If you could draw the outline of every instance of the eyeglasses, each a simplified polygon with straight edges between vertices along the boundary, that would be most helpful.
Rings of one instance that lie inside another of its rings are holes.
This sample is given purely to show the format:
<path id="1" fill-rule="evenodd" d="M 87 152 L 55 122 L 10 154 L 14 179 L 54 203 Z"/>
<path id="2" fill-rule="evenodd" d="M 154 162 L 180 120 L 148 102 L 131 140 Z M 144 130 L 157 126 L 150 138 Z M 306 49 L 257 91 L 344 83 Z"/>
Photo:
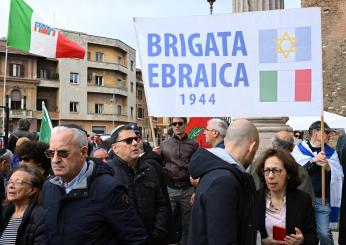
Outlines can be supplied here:
<path id="1" fill-rule="evenodd" d="M 265 176 L 269 176 L 270 174 L 271 171 L 275 177 L 280 176 L 280 175 L 283 170 L 284 169 L 274 168 L 266 168 L 262 170 L 262 172 Z"/>
<path id="2" fill-rule="evenodd" d="M 12 180 L 10 179 L 7 183 L 7 185 L 11 185 L 9 184 L 16 186 L 16 187 L 20 186 L 24 186 L 22 185 L 26 184 L 31 186 L 32 184 L 28 182 L 22 180 L 16 179 L 17 180 Z"/>
<path id="3" fill-rule="evenodd" d="M 204 130 L 210 132 L 211 131 L 215 131 L 215 129 L 212 129 L 204 128 Z"/>
<path id="4" fill-rule="evenodd" d="M 172 122 L 172 126 L 177 126 L 178 125 L 179 126 L 183 126 L 184 124 L 184 122 Z"/>
<path id="5" fill-rule="evenodd" d="M 133 140 L 136 140 L 134 141 L 139 142 L 140 140 L 140 138 L 136 136 L 134 137 L 130 137 L 120 140 L 116 141 L 116 143 L 121 142 L 125 142 L 127 144 L 132 144 Z"/>
<path id="6" fill-rule="evenodd" d="M 69 155 L 69 151 L 65 150 L 51 150 L 47 149 L 45 153 L 48 158 L 53 158 L 55 154 L 55 152 L 57 153 L 58 157 L 63 158 L 67 158 Z"/>

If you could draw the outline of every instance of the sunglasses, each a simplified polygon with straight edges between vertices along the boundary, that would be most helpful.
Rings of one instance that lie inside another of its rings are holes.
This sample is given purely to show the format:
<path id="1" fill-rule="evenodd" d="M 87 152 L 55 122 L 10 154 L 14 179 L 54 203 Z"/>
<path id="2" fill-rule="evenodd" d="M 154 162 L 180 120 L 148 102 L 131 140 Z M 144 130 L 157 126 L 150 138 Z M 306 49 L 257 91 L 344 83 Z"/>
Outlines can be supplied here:
<path id="1" fill-rule="evenodd" d="M 184 122 L 172 122 L 172 126 L 177 126 L 178 125 L 179 126 L 183 126 L 184 124 Z"/>
<path id="2" fill-rule="evenodd" d="M 139 142 L 140 140 L 140 138 L 136 136 L 134 137 L 130 137 L 120 140 L 119 140 L 115 143 L 121 142 L 125 142 L 127 144 L 132 144 L 133 140 L 136 140 L 134 141 Z"/>
<path id="3" fill-rule="evenodd" d="M 51 150 L 47 149 L 45 153 L 48 158 L 53 158 L 55 154 L 55 152 L 57 153 L 58 157 L 63 158 L 67 158 L 69 155 L 69 151 L 65 150 Z"/>

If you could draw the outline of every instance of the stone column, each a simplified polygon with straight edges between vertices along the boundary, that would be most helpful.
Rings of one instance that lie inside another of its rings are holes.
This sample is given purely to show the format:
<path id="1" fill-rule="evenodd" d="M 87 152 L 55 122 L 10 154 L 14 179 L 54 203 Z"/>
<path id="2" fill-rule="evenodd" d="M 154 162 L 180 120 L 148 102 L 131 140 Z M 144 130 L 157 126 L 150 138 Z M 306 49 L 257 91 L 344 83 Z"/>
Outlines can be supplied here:
<path id="1" fill-rule="evenodd" d="M 233 9 L 233 13 L 242 12 L 259 11 L 266 10 L 283 9 L 284 7 L 284 0 L 233 0 L 233 5 L 232 3 Z"/>
<path id="2" fill-rule="evenodd" d="M 263 150 L 271 147 L 271 138 L 278 132 L 284 130 L 292 131 L 292 128 L 285 124 L 288 120 L 288 117 L 262 117 L 260 118 L 246 118 L 249 120 L 256 126 L 259 132 L 260 136 L 260 142 L 259 149 L 257 153 L 256 157 L 260 155 Z M 256 11 L 280 9 L 284 9 L 284 0 L 233 0 L 233 13 L 240 12 Z"/>

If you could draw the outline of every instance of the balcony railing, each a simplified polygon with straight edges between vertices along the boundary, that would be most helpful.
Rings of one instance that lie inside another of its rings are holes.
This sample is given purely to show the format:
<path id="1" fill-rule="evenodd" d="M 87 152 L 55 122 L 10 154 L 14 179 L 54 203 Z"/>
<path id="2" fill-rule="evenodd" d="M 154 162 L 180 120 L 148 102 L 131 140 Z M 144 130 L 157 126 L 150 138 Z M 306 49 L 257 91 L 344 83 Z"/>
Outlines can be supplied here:
<path id="1" fill-rule="evenodd" d="M 33 111 L 31 110 L 20 109 L 14 110 L 10 109 L 10 117 L 27 117 L 32 118 L 33 114 Z"/>

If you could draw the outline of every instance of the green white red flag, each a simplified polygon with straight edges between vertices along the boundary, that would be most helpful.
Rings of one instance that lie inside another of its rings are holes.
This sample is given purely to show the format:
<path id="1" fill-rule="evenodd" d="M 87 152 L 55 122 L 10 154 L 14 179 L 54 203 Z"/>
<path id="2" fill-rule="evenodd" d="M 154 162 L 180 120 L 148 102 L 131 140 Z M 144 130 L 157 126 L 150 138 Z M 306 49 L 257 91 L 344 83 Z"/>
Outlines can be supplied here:
<path id="1" fill-rule="evenodd" d="M 51 134 L 52 126 L 52 124 L 50 119 L 49 114 L 45 106 L 45 104 L 42 100 L 42 117 L 40 131 L 39 137 L 39 141 L 45 142 L 49 143 Z"/>
<path id="2" fill-rule="evenodd" d="M 77 58 L 84 59 L 85 53 L 85 49 L 79 46 L 79 45 L 65 37 L 56 30 L 48 25 L 41 19 L 37 15 L 29 5 L 23 0 L 11 0 L 9 19 L 7 41 L 7 45 L 11 47 L 38 55 L 51 58 Z"/>

